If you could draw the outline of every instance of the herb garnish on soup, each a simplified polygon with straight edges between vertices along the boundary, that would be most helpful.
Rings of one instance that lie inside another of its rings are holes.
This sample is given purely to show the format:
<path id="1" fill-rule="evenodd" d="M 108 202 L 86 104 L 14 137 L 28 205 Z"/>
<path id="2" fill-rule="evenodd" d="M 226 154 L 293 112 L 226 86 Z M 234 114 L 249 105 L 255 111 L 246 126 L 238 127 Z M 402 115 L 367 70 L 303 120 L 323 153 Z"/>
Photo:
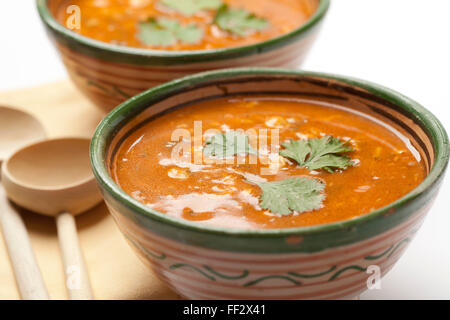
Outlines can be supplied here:
<path id="1" fill-rule="evenodd" d="M 77 5 L 80 9 L 80 28 L 73 30 L 85 36 L 108 43 L 132 47 L 167 50 L 202 50 L 233 47 L 253 44 L 274 38 L 294 30 L 306 22 L 318 7 L 318 0 L 130 0 L 126 1 L 118 0 L 63 0 L 60 4 L 55 16 L 61 24 L 65 25 L 68 15 L 66 8 L 70 5 Z"/>
<path id="2" fill-rule="evenodd" d="M 400 198 L 421 183 L 427 173 L 424 162 L 402 133 L 379 120 L 352 111 L 343 107 L 331 106 L 294 97 L 260 96 L 209 100 L 184 107 L 155 118 L 127 136 L 115 155 L 112 165 L 112 176 L 122 189 L 140 202 L 168 215 L 212 226 L 245 229 L 285 228 L 323 224 L 354 218 L 382 207 Z"/>

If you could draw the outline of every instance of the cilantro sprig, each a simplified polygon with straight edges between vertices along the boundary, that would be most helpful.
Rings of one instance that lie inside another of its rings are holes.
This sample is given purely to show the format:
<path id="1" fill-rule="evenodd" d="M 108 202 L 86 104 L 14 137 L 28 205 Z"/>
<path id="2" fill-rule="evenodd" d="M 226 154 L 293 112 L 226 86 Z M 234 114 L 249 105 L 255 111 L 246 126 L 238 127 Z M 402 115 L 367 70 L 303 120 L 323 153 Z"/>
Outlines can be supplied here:
<path id="1" fill-rule="evenodd" d="M 289 178 L 284 180 L 271 182 L 264 182 L 248 181 L 259 186 L 263 192 L 260 198 L 260 205 L 263 209 L 267 209 L 273 213 L 283 215 L 289 215 L 294 211 L 300 213 L 321 208 L 325 196 L 323 192 L 325 187 L 324 183 L 317 179 L 302 177 L 300 178 Z"/>
<path id="2" fill-rule="evenodd" d="M 214 9 L 218 9 L 222 4 L 222 0 L 162 0 L 162 3 L 168 7 L 184 14 L 185 15 L 190 16 L 198 12 L 203 10 Z"/>
<path id="3" fill-rule="evenodd" d="M 139 32 L 138 37 L 145 45 L 164 46 L 169 46 L 174 45 L 179 41 L 188 44 L 198 43 L 203 38 L 203 30 L 194 24 L 182 25 L 176 20 L 162 17 L 157 19 L 151 18 L 144 22 L 139 23 Z"/>
<path id="4" fill-rule="evenodd" d="M 323 169 L 329 172 L 333 172 L 337 169 L 345 169 L 353 164 L 349 157 L 342 155 L 345 152 L 353 151 L 353 149 L 344 142 L 340 141 L 338 138 L 328 136 L 321 138 L 316 138 L 304 140 L 291 140 L 281 145 L 285 148 L 279 152 L 284 157 L 295 160 L 299 166 L 312 170 Z"/>
<path id="5" fill-rule="evenodd" d="M 231 130 L 224 133 L 219 133 L 213 136 L 207 140 L 204 148 L 203 149 L 203 153 L 211 156 L 215 156 L 219 158 L 226 158 L 231 157 L 238 154 L 257 154 L 257 151 L 253 149 L 250 145 L 248 136 L 237 130 Z"/>
<path id="6" fill-rule="evenodd" d="M 269 23 L 266 19 L 259 17 L 252 13 L 242 8 L 230 8 L 228 5 L 224 4 L 218 10 L 214 19 L 214 23 L 218 25 L 221 29 L 240 36 L 246 36 L 252 33 L 266 29 L 269 25 Z"/>

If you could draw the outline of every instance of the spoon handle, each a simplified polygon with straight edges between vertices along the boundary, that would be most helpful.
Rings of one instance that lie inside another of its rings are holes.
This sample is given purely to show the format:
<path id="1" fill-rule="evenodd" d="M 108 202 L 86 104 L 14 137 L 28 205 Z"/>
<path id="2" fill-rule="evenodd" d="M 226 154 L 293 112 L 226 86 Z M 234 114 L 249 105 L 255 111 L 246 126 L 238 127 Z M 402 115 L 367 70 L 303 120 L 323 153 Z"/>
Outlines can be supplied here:
<path id="1" fill-rule="evenodd" d="M 93 299 L 92 291 L 85 263 L 79 243 L 75 220 L 72 214 L 68 213 L 61 213 L 56 218 L 57 229 L 66 277 L 66 285 L 70 300 L 88 300 Z"/>
<path id="2" fill-rule="evenodd" d="M 25 225 L 20 215 L 12 206 L 8 200 L 1 184 L 0 185 L 0 222 L 3 234 L 17 282 L 22 299 L 29 300 L 48 300 L 49 296 L 46 288 L 31 245 Z"/>

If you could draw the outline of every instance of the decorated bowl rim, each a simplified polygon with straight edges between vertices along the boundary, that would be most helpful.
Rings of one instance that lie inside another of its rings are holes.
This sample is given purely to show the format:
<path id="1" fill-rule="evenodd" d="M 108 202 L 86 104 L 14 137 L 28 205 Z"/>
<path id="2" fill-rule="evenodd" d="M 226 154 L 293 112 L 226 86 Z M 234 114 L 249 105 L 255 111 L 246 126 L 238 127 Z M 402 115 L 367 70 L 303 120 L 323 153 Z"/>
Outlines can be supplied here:
<path id="1" fill-rule="evenodd" d="M 192 75 L 166 83 L 143 92 L 129 99 L 110 112 L 99 124 L 92 138 L 90 153 L 92 169 L 101 187 L 109 193 L 115 199 L 140 216 L 153 219 L 163 223 L 169 224 L 173 227 L 211 234 L 222 235 L 253 237 L 290 236 L 306 235 L 343 229 L 349 229 L 376 219 L 381 219 L 387 214 L 422 196 L 440 181 L 446 169 L 449 159 L 449 139 L 445 129 L 439 120 L 429 111 L 413 100 L 391 89 L 368 81 L 341 75 L 306 71 L 271 68 L 251 68 L 247 67 L 205 72 Z M 149 106 L 151 102 L 145 107 L 139 107 L 139 105 L 149 100 L 167 96 L 174 92 L 178 93 L 184 89 L 191 89 L 197 85 L 220 79 L 255 75 L 274 77 L 283 75 L 322 78 L 341 82 L 361 88 L 396 104 L 408 113 L 409 117 L 413 116 L 421 122 L 428 130 L 435 152 L 434 164 L 427 176 L 420 185 L 404 196 L 386 206 L 357 217 L 337 222 L 303 227 L 248 230 L 214 227 L 169 216 L 165 214 L 152 209 L 136 200 L 126 193 L 115 183 L 110 175 L 105 163 L 106 157 L 107 137 L 115 133 L 118 125 L 124 124 L 129 119 Z"/>
<path id="2" fill-rule="evenodd" d="M 190 50 L 176 51 L 147 49 L 130 47 L 110 44 L 84 36 L 66 28 L 58 22 L 49 10 L 47 4 L 49 0 L 36 0 L 38 12 L 44 23 L 52 30 L 66 39 L 72 40 L 92 50 L 105 52 L 121 56 L 121 60 L 129 62 L 134 62 L 133 58 L 139 57 L 144 59 L 148 58 L 157 59 L 168 59 L 171 61 L 176 60 L 181 63 L 188 63 L 192 61 L 207 61 L 225 59 L 230 57 L 245 56 L 257 53 L 261 53 L 288 44 L 312 30 L 325 17 L 330 5 L 330 0 L 318 0 L 319 4 L 313 15 L 304 23 L 292 31 L 271 39 L 253 44 L 242 46 L 227 48 L 203 50 Z"/>

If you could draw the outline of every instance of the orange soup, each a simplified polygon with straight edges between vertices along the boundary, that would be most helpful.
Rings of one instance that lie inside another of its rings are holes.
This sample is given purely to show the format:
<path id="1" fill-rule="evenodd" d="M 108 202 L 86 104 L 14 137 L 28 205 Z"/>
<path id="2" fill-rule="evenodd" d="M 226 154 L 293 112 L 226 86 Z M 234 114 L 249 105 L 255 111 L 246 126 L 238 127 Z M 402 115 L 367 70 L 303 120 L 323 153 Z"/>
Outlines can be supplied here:
<path id="1" fill-rule="evenodd" d="M 244 229 L 285 228 L 316 225 L 354 218 L 382 207 L 402 197 L 422 182 L 426 175 L 426 167 L 418 151 L 414 149 L 402 133 L 378 120 L 343 107 L 322 104 L 293 97 L 246 96 L 210 100 L 177 109 L 149 121 L 125 138 L 114 157 L 111 169 L 113 178 L 123 190 L 137 200 L 156 210 L 171 216 L 211 226 Z"/>
<path id="2" fill-rule="evenodd" d="M 141 48 L 172 50 L 202 50 L 233 47 L 252 44 L 270 39 L 292 31 L 307 21 L 318 7 L 318 0 L 73 0 L 61 2 L 55 15 L 58 21 L 74 31 L 91 38 L 112 44 Z M 79 10 L 73 9 L 73 5 L 78 6 Z"/>

